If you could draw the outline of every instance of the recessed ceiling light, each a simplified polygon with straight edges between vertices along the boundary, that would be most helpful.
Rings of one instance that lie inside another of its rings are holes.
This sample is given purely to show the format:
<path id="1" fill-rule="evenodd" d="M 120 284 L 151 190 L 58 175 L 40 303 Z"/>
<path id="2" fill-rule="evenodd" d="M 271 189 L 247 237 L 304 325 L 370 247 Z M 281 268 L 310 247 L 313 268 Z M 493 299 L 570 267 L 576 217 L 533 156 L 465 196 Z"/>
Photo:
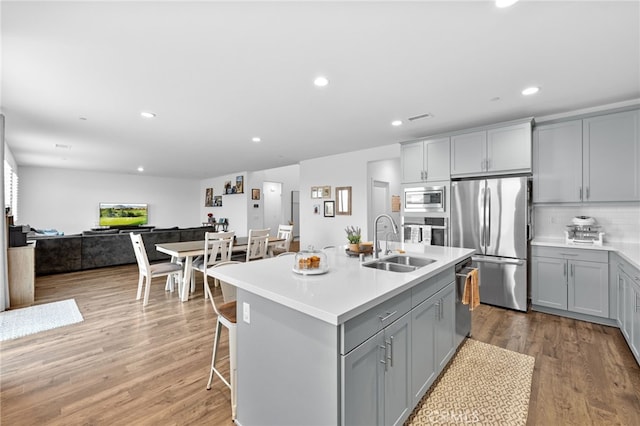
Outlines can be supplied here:
<path id="1" fill-rule="evenodd" d="M 143 172 L 144 170 L 145 169 L 141 166 L 137 168 L 138 173 L 139 172 Z"/>
<path id="2" fill-rule="evenodd" d="M 395 120 L 391 122 L 392 127 L 393 126 L 397 126 L 395 127 L 402 125 L 402 121 L 400 120 Z"/>
<path id="3" fill-rule="evenodd" d="M 540 90 L 539 87 L 529 87 L 521 91 L 522 95 L 531 95 L 536 93 Z"/>
<path id="4" fill-rule="evenodd" d="M 261 142 L 261 138 L 257 137 L 253 137 L 252 140 L 254 142 Z"/>
<path id="5" fill-rule="evenodd" d="M 326 77 L 322 76 L 318 76 L 314 81 L 314 84 L 319 87 L 324 87 L 328 85 L 329 81 Z"/>
<path id="6" fill-rule="evenodd" d="M 145 118 L 155 118 L 156 116 L 156 114 L 151 112 L 141 112 L 140 115 Z"/>
<path id="7" fill-rule="evenodd" d="M 494 97 L 489 100 L 493 102 L 499 101 L 502 99 L 499 97 Z"/>
<path id="8" fill-rule="evenodd" d="M 85 121 L 88 119 L 85 117 L 79 117 L 79 120 Z"/>
<path id="9" fill-rule="evenodd" d="M 496 7 L 501 8 L 505 8 L 511 6 L 517 2 L 519 0 L 496 0 L 495 3 Z"/>
<path id="10" fill-rule="evenodd" d="M 55 145 L 55 149 L 69 150 L 71 149 L 71 145 L 63 144 L 56 143 Z"/>

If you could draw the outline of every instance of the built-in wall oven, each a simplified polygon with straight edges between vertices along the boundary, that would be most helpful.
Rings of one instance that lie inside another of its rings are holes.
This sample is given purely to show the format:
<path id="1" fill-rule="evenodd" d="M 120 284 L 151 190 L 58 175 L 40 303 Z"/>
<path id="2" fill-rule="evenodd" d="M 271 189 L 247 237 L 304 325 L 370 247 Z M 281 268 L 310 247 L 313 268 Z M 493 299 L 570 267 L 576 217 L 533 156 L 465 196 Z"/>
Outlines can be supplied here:
<path id="1" fill-rule="evenodd" d="M 409 243 L 421 243 L 426 245 L 449 246 L 449 237 L 448 218 L 443 216 L 441 217 L 420 217 L 402 216 L 402 225 L 403 241 Z"/>
<path id="2" fill-rule="evenodd" d="M 441 212 L 445 212 L 446 208 L 446 195 L 445 186 L 427 186 L 423 187 L 408 187 L 404 189 L 403 213 L 420 213 Z"/>

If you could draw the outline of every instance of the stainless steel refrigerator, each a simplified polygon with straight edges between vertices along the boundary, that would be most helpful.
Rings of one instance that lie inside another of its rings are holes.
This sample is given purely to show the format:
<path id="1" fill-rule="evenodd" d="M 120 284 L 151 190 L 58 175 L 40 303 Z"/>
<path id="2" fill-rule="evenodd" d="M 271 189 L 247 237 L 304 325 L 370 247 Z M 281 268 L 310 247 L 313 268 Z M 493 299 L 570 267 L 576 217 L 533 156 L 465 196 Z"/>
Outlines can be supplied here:
<path id="1" fill-rule="evenodd" d="M 527 281 L 527 258 L 530 223 L 530 193 L 529 178 L 525 176 L 454 181 L 451 185 L 451 220 L 451 246 L 477 249 L 473 259 L 474 266 L 479 269 L 480 295 L 480 302 L 522 311 L 526 311 L 528 294 Z"/>

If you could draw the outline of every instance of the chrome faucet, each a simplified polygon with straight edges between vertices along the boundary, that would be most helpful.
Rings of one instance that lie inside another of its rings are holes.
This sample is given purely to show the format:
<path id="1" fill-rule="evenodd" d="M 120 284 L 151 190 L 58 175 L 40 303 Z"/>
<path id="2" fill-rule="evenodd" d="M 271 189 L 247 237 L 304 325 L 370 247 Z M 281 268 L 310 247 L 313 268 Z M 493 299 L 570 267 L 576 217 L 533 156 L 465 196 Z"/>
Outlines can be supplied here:
<path id="1" fill-rule="evenodd" d="M 385 217 L 389 220 L 392 226 L 394 236 L 398 234 L 398 228 L 393 218 L 387 214 L 380 214 L 375 218 L 374 223 L 374 237 L 373 258 L 375 259 L 379 258 L 378 255 L 379 248 L 378 247 L 378 222 L 380 218 Z"/>

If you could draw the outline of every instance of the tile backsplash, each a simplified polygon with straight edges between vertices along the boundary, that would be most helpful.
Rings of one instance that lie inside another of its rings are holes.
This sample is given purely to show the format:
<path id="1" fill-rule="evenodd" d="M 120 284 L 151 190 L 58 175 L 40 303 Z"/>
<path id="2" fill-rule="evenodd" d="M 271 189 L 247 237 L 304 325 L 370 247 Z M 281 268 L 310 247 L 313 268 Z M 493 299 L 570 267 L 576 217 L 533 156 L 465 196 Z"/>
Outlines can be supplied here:
<path id="1" fill-rule="evenodd" d="M 578 216 L 587 216 L 595 218 L 597 224 L 601 225 L 605 242 L 617 242 L 640 243 L 640 203 L 626 204 L 593 205 L 583 206 L 579 205 L 565 206 L 534 205 L 533 217 L 534 229 L 534 237 L 563 237 L 566 225 L 570 224 L 573 217 Z"/>

